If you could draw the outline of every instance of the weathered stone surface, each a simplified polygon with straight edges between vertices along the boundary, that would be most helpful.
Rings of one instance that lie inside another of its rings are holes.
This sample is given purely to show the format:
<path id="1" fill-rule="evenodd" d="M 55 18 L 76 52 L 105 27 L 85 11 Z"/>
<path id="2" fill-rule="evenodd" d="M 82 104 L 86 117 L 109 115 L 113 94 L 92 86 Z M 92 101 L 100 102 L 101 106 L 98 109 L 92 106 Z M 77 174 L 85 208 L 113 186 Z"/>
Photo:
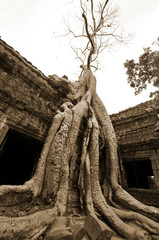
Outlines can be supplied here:
<path id="1" fill-rule="evenodd" d="M 47 77 L 11 47 L 4 42 L 0 38 L 0 119 L 2 115 L 7 118 L 7 124 L 13 129 L 26 134 L 33 137 L 44 141 L 46 136 L 52 119 L 57 109 L 63 102 L 70 88 L 68 80 L 62 78 L 56 77 L 51 78 Z"/>
<path id="2" fill-rule="evenodd" d="M 73 234 L 75 240 L 83 240 L 83 236 L 84 237 L 86 233 L 86 229 L 84 228 L 83 224 L 77 223 L 79 224 L 75 224 L 71 226 L 71 230 Z"/>
<path id="3" fill-rule="evenodd" d="M 9 128 L 5 123 L 6 122 L 0 122 L 0 145 L 2 143 L 4 139 Z"/>
<path id="4" fill-rule="evenodd" d="M 97 218 L 96 216 L 90 215 L 88 217 L 87 215 L 84 226 L 89 236 L 90 236 L 91 240 L 107 240 L 111 239 L 113 233 L 111 229 L 104 223 Z"/>
<path id="5" fill-rule="evenodd" d="M 87 235 L 89 234 L 85 234 L 83 238 L 81 239 L 84 240 L 91 240 L 89 236 Z"/>
<path id="6" fill-rule="evenodd" d="M 122 111 L 116 114 L 112 114 L 111 117 L 112 122 L 114 126 L 117 137 L 120 145 L 125 144 L 129 144 L 136 143 L 153 140 L 159 138 L 159 136 L 155 130 L 158 125 L 158 118 L 159 108 L 158 110 L 159 103 L 159 99 L 157 96 L 156 99 L 145 102 L 137 105 L 128 109 Z"/>
<path id="7" fill-rule="evenodd" d="M 151 194 L 147 188 L 147 191 L 139 191 L 141 190 L 136 188 L 134 192 L 130 187 L 128 190 L 128 186 L 126 177 L 127 173 L 123 171 L 123 180 L 122 178 L 123 185 L 127 190 L 131 194 L 136 198 L 145 204 L 158 206 L 158 198 L 157 194 L 159 189 L 159 156 L 158 152 L 159 140 L 158 121 L 159 109 L 159 97 L 156 97 L 155 99 L 145 102 L 130 108 L 122 111 L 116 114 L 112 114 L 111 118 L 116 134 L 118 140 L 121 158 L 124 162 L 128 161 L 132 162 L 142 160 L 150 160 L 152 165 L 152 172 L 153 170 L 152 176 L 154 176 L 154 183 L 147 186 L 152 189 Z"/>
<path id="8" fill-rule="evenodd" d="M 68 227 L 66 227 L 67 222 L 65 218 L 61 217 L 57 217 L 53 222 L 49 230 L 49 231 L 46 235 L 45 240 L 73 240 L 73 234 L 70 228 Z"/>
<path id="9" fill-rule="evenodd" d="M 60 229 L 62 230 L 57 230 L 51 233 L 47 234 L 47 237 L 46 235 L 45 240 L 73 240 L 73 236 L 71 232 L 67 229 Z"/>

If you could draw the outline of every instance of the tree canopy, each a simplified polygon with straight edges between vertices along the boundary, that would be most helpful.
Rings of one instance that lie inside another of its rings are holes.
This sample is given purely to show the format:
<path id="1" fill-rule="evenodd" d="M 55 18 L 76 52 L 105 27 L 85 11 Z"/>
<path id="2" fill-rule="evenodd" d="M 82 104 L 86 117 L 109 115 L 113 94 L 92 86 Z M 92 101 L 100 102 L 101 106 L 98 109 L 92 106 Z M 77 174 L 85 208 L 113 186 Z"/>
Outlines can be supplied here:
<path id="1" fill-rule="evenodd" d="M 123 66 L 127 69 L 126 74 L 128 75 L 127 80 L 131 87 L 135 89 L 135 95 L 139 94 L 140 93 L 145 89 L 147 89 L 148 84 L 153 85 L 156 89 L 156 90 L 150 93 L 150 97 L 152 97 L 159 94 L 159 48 L 158 50 L 159 44 L 159 37 L 152 45 L 151 47 L 143 48 L 143 52 L 139 57 L 138 62 L 134 62 L 136 61 L 134 59 L 128 60 L 127 59 Z"/>

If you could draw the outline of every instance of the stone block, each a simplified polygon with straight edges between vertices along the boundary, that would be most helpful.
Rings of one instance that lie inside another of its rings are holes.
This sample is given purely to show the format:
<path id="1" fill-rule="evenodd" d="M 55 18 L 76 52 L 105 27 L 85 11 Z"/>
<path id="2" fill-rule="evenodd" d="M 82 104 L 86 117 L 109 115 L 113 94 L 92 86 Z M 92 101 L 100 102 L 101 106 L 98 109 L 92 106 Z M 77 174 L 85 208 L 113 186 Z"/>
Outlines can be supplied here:
<path id="1" fill-rule="evenodd" d="M 75 224 L 71 226 L 71 230 L 73 234 L 75 240 L 83 240 L 83 238 L 86 233 L 86 231 L 83 225 L 79 223 L 80 224 Z"/>
<path id="2" fill-rule="evenodd" d="M 81 239 L 84 240 L 91 240 L 89 236 L 87 235 L 89 234 L 85 234 L 83 238 Z"/>
<path id="3" fill-rule="evenodd" d="M 107 240 L 111 239 L 111 238 L 113 234 L 112 230 L 103 222 L 94 215 L 89 215 L 88 217 L 87 215 L 84 226 L 88 234 L 91 239 L 92 240 Z"/>
<path id="4" fill-rule="evenodd" d="M 71 232 L 69 230 L 65 229 L 60 229 L 62 230 L 56 230 L 53 232 L 49 232 L 45 238 L 45 240 L 73 240 L 73 236 Z"/>
<path id="5" fill-rule="evenodd" d="M 0 145 L 2 143 L 9 129 L 9 128 L 3 121 L 4 121 L 6 120 L 2 120 L 2 125 L 1 123 L 0 128 Z"/>
<path id="6" fill-rule="evenodd" d="M 59 217 L 57 217 L 53 222 L 53 223 L 50 228 L 49 232 L 47 233 L 45 239 L 43 240 L 73 240 L 73 234 L 70 228 L 68 227 L 66 227 L 66 223 L 67 223 L 65 218 Z"/>
<path id="7" fill-rule="evenodd" d="M 153 171 L 155 179 L 155 184 L 158 190 L 159 186 L 159 171 Z"/>

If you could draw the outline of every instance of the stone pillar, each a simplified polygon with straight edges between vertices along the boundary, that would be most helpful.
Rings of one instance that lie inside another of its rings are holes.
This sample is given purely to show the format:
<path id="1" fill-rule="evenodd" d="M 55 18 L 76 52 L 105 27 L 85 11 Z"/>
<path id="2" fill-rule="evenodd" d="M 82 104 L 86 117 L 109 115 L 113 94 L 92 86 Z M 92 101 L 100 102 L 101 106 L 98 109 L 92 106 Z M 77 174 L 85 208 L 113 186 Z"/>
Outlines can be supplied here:
<path id="1" fill-rule="evenodd" d="M 150 158 L 152 165 L 152 167 L 155 179 L 155 183 L 158 191 L 159 189 L 159 148 L 157 151 L 157 149 L 155 150 L 151 150 L 151 154 Z"/>
<path id="2" fill-rule="evenodd" d="M 0 118 L 0 146 L 3 141 L 9 129 L 9 128 L 6 124 L 6 118 Z"/>

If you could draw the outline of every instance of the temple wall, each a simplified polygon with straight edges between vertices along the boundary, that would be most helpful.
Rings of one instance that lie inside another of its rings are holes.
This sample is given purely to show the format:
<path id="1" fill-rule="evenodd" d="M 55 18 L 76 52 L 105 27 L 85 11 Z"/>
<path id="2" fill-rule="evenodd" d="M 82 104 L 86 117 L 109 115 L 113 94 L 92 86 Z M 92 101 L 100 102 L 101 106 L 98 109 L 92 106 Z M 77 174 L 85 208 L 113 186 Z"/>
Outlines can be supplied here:
<path id="1" fill-rule="evenodd" d="M 158 206 L 159 188 L 159 96 L 157 98 L 140 104 L 134 107 L 127 109 L 116 114 L 111 115 L 112 122 L 117 136 L 121 156 L 123 161 L 123 165 L 125 164 L 130 166 L 129 174 L 130 176 L 133 166 L 136 172 L 140 170 L 140 173 L 133 174 L 139 179 L 142 174 L 147 166 L 152 167 L 152 176 L 146 176 L 146 172 L 144 176 L 148 178 L 148 189 L 143 189 L 139 187 L 128 187 L 128 178 L 126 171 L 124 168 L 123 179 L 123 186 L 134 196 L 141 201 L 150 204 Z M 146 166 L 150 161 L 151 165 L 150 164 Z"/>
<path id="2" fill-rule="evenodd" d="M 7 118 L 7 123 L 12 129 L 16 130 L 40 140 L 43 141 L 45 140 L 51 121 L 55 113 L 58 108 L 63 102 L 66 95 L 68 91 L 67 86 L 64 81 L 63 88 L 59 87 L 54 79 L 50 79 L 43 74 L 30 63 L 25 59 L 20 56 L 20 54 L 0 39 L 0 118 L 1 124 Z"/>

